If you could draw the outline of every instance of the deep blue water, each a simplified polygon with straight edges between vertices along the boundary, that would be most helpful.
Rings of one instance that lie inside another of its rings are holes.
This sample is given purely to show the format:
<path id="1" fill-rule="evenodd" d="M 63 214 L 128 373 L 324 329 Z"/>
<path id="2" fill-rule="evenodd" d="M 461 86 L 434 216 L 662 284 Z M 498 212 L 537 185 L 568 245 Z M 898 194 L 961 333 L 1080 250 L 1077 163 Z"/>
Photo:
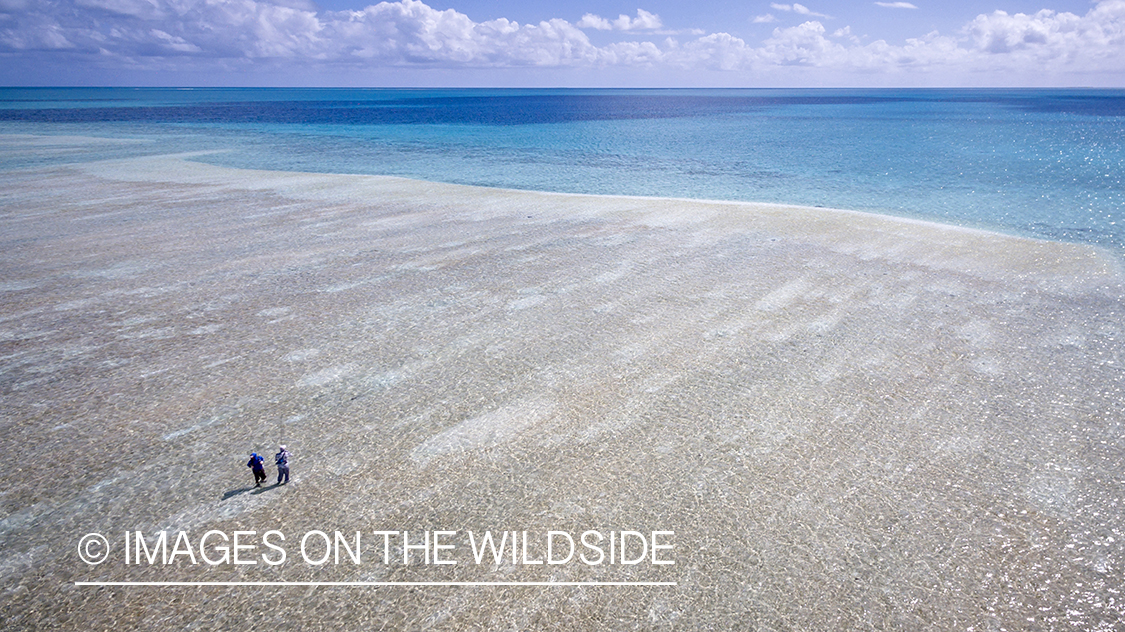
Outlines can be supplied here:
<path id="1" fill-rule="evenodd" d="M 16 152 L 0 153 L 0 169 L 10 169 L 76 160 L 208 149 L 225 149 L 202 160 L 229 166 L 306 171 L 385 174 L 465 184 L 554 191 L 779 202 L 889 213 L 1125 249 L 1125 90 L 582 90 L 182 89 L 59 88 L 55 89 L 0 89 L 0 133 L 67 134 L 143 139 L 148 142 L 35 159 Z"/>

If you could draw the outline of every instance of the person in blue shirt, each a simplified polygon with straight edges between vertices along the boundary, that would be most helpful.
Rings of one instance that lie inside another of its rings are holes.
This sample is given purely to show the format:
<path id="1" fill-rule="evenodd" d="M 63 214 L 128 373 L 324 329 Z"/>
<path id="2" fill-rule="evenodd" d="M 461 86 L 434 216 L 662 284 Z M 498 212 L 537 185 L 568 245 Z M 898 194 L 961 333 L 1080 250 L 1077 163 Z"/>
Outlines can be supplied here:
<path id="1" fill-rule="evenodd" d="M 264 458 L 255 453 L 251 453 L 247 466 L 251 468 L 255 479 L 255 487 L 260 487 L 267 477 L 264 467 Z"/>
<path id="2" fill-rule="evenodd" d="M 279 451 L 275 456 L 275 461 L 278 471 L 278 476 L 277 485 L 285 484 L 289 482 L 289 458 L 290 456 L 285 445 L 281 445 Z"/>

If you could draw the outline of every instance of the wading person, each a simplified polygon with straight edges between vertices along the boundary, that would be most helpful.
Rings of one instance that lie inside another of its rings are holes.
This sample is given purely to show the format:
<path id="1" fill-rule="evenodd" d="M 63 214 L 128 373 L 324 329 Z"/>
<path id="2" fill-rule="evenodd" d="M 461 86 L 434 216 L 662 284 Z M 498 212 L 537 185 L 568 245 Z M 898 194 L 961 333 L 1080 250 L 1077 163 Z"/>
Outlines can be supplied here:
<path id="1" fill-rule="evenodd" d="M 285 445 L 281 445 L 279 451 L 275 456 L 275 462 L 277 466 L 278 474 L 277 485 L 281 485 L 289 482 L 289 468 L 288 464 L 290 456 Z"/>
<path id="2" fill-rule="evenodd" d="M 254 475 L 255 481 L 255 487 L 260 487 L 267 477 L 264 467 L 264 458 L 255 453 L 251 453 L 247 466 L 250 467 Z"/>

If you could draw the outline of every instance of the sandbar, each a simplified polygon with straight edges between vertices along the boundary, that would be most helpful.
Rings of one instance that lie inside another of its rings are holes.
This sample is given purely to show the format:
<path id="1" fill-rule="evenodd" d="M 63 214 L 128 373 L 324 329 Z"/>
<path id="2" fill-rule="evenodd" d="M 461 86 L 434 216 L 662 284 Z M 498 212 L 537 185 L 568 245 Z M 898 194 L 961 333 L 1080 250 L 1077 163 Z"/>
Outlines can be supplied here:
<path id="1" fill-rule="evenodd" d="M 1110 629 L 1125 618 L 1125 473 L 1125 295 L 1120 260 L 1094 248 L 863 213 L 758 204 L 496 190 L 383 177 L 253 171 L 216 167 L 187 156 L 161 156 L 9 171 L 0 175 L 0 464 L 0 609 L 5 629 L 180 629 L 193 625 L 271 629 Z M 151 564 L 83 563 L 76 549 L 84 533 L 104 533 L 118 547 L 124 531 L 150 534 L 278 530 L 293 552 L 302 533 L 449 532 L 461 548 L 467 532 L 671 532 L 670 564 L 496 563 L 388 564 L 366 550 L 363 563 Z M 665 585 L 564 585 L 92 587 L 87 581 L 468 582 L 651 582 Z M 246 462 L 250 450 L 271 456 L 283 442 L 293 454 L 292 484 L 255 490 Z"/>

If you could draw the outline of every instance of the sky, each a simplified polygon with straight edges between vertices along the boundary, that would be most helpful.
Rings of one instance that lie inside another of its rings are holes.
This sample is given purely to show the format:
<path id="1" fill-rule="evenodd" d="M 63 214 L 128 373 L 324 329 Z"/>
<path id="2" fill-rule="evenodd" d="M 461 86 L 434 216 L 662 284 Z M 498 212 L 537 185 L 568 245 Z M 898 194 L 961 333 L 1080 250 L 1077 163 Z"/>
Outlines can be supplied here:
<path id="1" fill-rule="evenodd" d="M 349 0 L 0 0 L 0 85 L 215 86 L 546 87 L 1125 87 L 1125 0 L 986 0 L 836 1 L 806 0 L 806 4 L 747 0 L 568 0 L 401 0 L 377 3 Z"/>

